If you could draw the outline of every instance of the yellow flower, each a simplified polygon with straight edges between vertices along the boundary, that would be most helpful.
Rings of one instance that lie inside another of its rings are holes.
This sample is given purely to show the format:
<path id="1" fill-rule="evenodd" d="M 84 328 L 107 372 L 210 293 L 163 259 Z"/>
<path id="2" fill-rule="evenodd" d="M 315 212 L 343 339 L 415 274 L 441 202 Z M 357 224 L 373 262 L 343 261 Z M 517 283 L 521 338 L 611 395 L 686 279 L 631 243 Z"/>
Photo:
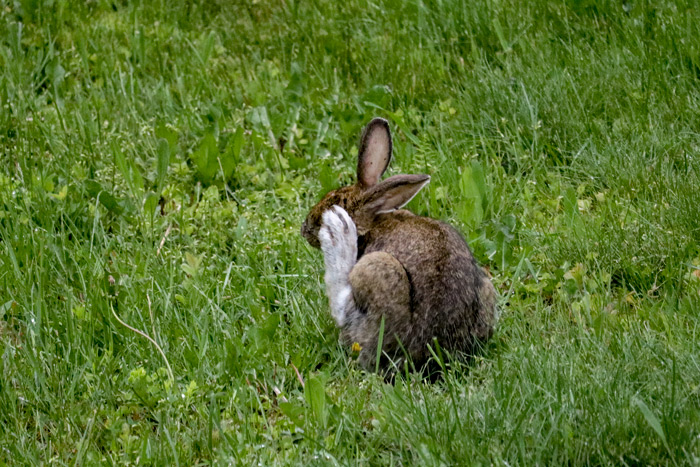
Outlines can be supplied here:
<path id="1" fill-rule="evenodd" d="M 351 347 L 351 350 L 354 352 L 360 352 L 362 349 L 361 345 L 357 342 L 354 342 Z"/>

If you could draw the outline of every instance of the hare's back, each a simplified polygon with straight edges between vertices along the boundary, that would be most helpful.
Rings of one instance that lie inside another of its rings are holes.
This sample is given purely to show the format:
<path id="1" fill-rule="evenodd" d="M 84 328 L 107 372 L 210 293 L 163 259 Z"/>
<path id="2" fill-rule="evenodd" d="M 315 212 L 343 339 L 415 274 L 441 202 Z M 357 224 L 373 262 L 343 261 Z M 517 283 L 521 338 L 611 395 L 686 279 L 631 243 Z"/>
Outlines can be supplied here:
<path id="1" fill-rule="evenodd" d="M 402 265 L 408 274 L 415 302 L 413 306 L 423 303 L 433 308 L 442 303 L 451 302 L 461 305 L 473 299 L 472 294 L 480 286 L 484 273 L 475 261 L 467 244 L 459 233 L 450 225 L 434 219 L 417 216 L 404 210 L 380 215 L 377 221 L 360 246 L 361 254 L 376 251 L 384 251 L 395 257 Z"/>
<path id="2" fill-rule="evenodd" d="M 422 354 L 433 338 L 437 338 L 441 345 L 447 349 L 463 351 L 469 353 L 473 350 L 474 337 L 490 336 L 495 321 L 494 312 L 493 288 L 485 273 L 477 263 L 462 236 L 450 225 L 433 219 L 416 216 L 407 211 L 396 211 L 381 216 L 360 245 L 360 254 L 383 251 L 395 257 L 404 268 L 409 279 L 411 311 L 413 321 L 411 332 L 403 337 L 406 345 L 414 353 L 414 357 L 428 357 Z"/>

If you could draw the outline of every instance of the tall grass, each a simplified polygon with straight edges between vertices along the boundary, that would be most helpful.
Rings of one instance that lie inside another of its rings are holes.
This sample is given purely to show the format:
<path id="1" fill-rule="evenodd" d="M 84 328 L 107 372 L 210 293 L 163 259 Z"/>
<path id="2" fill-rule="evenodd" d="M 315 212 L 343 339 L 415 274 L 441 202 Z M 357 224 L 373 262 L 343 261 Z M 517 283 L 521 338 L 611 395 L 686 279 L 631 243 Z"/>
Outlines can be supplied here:
<path id="1" fill-rule="evenodd" d="M 239 464 L 698 464 L 700 460 L 700 361 L 698 345 L 700 286 L 700 145 L 700 12 L 694 2 L 490 1 L 151 2 L 0 1 L 0 371 L 0 463 Z M 322 259 L 298 234 L 300 222 L 323 191 L 351 180 L 360 128 L 374 115 L 388 117 L 395 134 L 395 157 L 390 172 L 429 172 L 433 182 L 410 206 L 413 211 L 449 221 L 461 229 L 481 263 L 488 267 L 501 294 L 502 320 L 495 338 L 471 364 L 455 366 L 435 385 L 412 375 L 391 385 L 357 369 L 351 352 L 340 347 L 322 290 Z"/>

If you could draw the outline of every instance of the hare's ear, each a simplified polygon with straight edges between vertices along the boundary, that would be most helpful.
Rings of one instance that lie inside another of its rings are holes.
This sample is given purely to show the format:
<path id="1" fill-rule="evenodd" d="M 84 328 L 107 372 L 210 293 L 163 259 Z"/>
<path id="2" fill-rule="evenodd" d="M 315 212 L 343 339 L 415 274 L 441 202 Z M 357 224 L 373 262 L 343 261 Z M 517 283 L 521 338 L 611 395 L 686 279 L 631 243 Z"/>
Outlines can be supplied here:
<path id="1" fill-rule="evenodd" d="M 374 118 L 363 131 L 358 156 L 358 165 L 357 170 L 358 184 L 363 188 L 368 188 L 376 184 L 388 166 L 391 159 L 392 151 L 392 141 L 389 126 L 387 121 L 381 118 Z"/>
<path id="2" fill-rule="evenodd" d="M 386 179 L 373 187 L 366 193 L 361 210 L 372 217 L 377 214 L 389 212 L 401 208 L 409 202 L 430 180 L 430 176 L 426 175 L 396 175 Z"/>

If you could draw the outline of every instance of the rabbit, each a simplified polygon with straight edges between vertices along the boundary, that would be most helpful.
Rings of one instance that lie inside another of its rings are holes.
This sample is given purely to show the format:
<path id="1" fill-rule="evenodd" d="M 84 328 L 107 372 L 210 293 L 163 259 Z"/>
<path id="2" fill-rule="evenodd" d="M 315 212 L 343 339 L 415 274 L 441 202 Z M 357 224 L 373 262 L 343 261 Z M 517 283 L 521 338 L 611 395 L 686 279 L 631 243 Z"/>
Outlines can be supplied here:
<path id="1" fill-rule="evenodd" d="M 341 330 L 341 341 L 360 349 L 358 360 L 360 366 L 369 371 L 374 370 L 381 324 L 383 319 L 382 350 L 394 364 L 408 355 L 417 369 L 430 361 L 430 346 L 436 342 L 451 354 L 470 356 L 492 336 L 498 319 L 497 293 L 489 277 L 476 261 L 463 237 L 449 224 L 427 217 L 422 217 L 402 209 L 430 180 L 429 175 L 407 174 L 395 175 L 379 182 L 392 159 L 392 139 L 388 121 L 375 117 L 362 132 L 359 148 L 356 183 L 329 192 L 311 210 L 302 225 L 301 233 L 311 246 L 322 250 L 325 264 L 325 285 L 333 319 Z M 382 357 L 382 369 L 388 370 L 386 357 Z"/>

